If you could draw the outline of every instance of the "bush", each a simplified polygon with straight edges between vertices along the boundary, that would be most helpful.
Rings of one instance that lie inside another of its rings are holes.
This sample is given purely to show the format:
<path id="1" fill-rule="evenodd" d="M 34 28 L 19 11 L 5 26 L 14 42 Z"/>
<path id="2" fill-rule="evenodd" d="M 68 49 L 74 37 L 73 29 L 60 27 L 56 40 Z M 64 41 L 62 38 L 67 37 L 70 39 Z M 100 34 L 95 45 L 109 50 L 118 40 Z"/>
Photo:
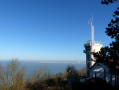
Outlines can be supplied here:
<path id="1" fill-rule="evenodd" d="M 1 67 L 0 70 L 0 83 L 1 87 L 0 88 L 2 88 L 2 90 L 7 90 L 5 89 L 9 90 L 8 89 L 12 90 L 16 90 L 22 88 L 22 86 L 25 87 L 24 83 L 25 85 L 24 80 L 25 68 L 19 66 L 19 62 L 16 60 L 12 60 L 12 61 L 8 63 L 5 67 Z"/>

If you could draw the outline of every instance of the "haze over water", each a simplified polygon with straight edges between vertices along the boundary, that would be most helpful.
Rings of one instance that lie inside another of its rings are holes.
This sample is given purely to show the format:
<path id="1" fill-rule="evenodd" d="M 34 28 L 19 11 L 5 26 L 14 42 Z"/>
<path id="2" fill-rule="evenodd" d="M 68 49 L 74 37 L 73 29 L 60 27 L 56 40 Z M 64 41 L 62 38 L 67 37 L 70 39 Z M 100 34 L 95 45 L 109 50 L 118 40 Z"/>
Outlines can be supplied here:
<path id="1" fill-rule="evenodd" d="M 79 70 L 84 67 L 85 67 L 85 62 L 81 61 L 82 62 L 76 61 L 19 61 L 20 65 L 21 66 L 25 67 L 26 71 L 27 74 L 31 73 L 36 70 L 45 69 L 50 72 L 50 73 L 54 75 L 55 74 L 61 73 L 65 71 L 67 66 L 69 66 L 67 65 L 73 66 L 78 70 Z M 3 67 L 4 66 L 9 62 L 11 61 L 3 60 L 5 61 L 0 61 L 0 63 Z"/>

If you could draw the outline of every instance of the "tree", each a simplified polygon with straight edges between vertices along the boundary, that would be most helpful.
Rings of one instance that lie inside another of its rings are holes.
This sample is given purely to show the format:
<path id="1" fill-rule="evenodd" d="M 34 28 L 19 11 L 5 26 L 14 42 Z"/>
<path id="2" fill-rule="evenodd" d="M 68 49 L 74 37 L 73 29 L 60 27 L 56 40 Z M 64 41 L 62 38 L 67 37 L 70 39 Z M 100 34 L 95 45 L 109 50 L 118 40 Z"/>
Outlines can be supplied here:
<path id="1" fill-rule="evenodd" d="M 115 18 L 113 19 L 112 19 L 110 23 L 109 23 L 107 28 L 106 29 L 105 33 L 113 39 L 115 40 L 111 43 L 110 44 L 109 46 L 102 48 L 100 52 L 99 53 L 95 53 L 94 56 L 97 57 L 97 62 L 102 62 L 106 64 L 107 64 L 111 71 L 113 71 L 115 73 L 119 73 L 119 7 L 117 7 L 117 9 L 114 13 L 113 17 Z M 108 5 L 109 4 L 117 2 L 119 0 L 102 0 L 101 3 L 104 4 Z"/>
<path id="2" fill-rule="evenodd" d="M 28 77 L 26 81 L 28 82 L 26 83 L 31 83 L 32 84 L 36 82 L 40 82 L 48 79 L 51 77 L 49 70 L 48 71 L 47 67 L 41 67 L 36 70 L 33 70 L 35 71 L 31 73 Z"/>
<path id="3" fill-rule="evenodd" d="M 1 85 L 0 90 L 21 90 L 22 89 L 23 90 L 24 86 L 25 88 L 24 80 L 25 68 L 24 67 L 20 67 L 19 64 L 19 62 L 17 60 L 13 60 L 7 64 L 6 67 L 1 67 L 0 70 L 0 87 Z"/>
<path id="4" fill-rule="evenodd" d="M 104 4 L 109 5 L 107 4 L 113 3 L 118 0 L 102 0 L 101 3 Z"/>

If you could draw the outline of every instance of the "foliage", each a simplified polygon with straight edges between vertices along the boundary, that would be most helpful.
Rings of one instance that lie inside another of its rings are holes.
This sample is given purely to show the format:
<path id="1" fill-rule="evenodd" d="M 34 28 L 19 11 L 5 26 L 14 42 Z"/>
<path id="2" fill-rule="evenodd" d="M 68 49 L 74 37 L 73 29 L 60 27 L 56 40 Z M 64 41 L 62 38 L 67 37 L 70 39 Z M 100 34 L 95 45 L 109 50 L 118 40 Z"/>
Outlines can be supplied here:
<path id="1" fill-rule="evenodd" d="M 22 88 L 22 85 L 24 88 L 24 84 L 23 86 L 24 82 L 23 78 L 24 80 L 25 69 L 24 68 L 19 66 L 19 62 L 17 60 L 13 60 L 7 64 L 6 67 L 1 67 L 0 70 L 0 83 L 1 87 L 0 88 L 2 88 L 2 90 L 6 90 L 4 89 L 9 90 L 7 89 L 14 90 L 20 90 L 18 89 Z"/>
<path id="2" fill-rule="evenodd" d="M 28 76 L 27 81 L 27 83 L 30 83 L 39 82 L 47 79 L 50 78 L 50 73 L 47 69 L 47 67 L 40 67 L 40 68 L 36 70 Z"/>
<path id="3" fill-rule="evenodd" d="M 110 23 L 109 23 L 107 28 L 106 29 L 105 33 L 109 36 L 114 40 L 111 44 L 110 42 L 110 46 L 109 46 L 102 48 L 100 52 L 94 54 L 94 55 L 97 59 L 97 62 L 102 62 L 106 64 L 110 69 L 112 71 L 115 73 L 119 73 L 119 6 L 116 11 L 115 10 L 113 17 L 115 18 L 113 19 L 112 19 Z M 108 5 L 108 4 L 117 2 L 119 0 L 102 0 L 102 4 L 104 4 Z"/>
<path id="4" fill-rule="evenodd" d="M 84 67 L 77 72 L 79 76 L 84 76 L 86 73 L 86 67 Z"/>
<path id="5" fill-rule="evenodd" d="M 83 82 L 79 82 L 80 80 L 80 75 L 78 75 L 78 72 L 83 73 L 85 70 L 85 68 L 83 68 L 79 71 L 76 70 L 75 67 L 71 66 L 68 66 L 66 69 L 66 70 L 65 74 L 67 78 L 65 81 L 64 76 L 63 74 L 55 75 L 50 76 L 49 73 L 46 68 L 42 68 L 41 70 L 41 68 L 35 71 L 29 75 L 29 79 L 30 79 L 29 81 L 25 81 L 24 77 L 25 73 L 25 70 L 23 66 L 22 68 L 17 60 L 12 60 L 12 61 L 8 63 L 5 67 L 2 67 L 0 64 L 0 90 L 71 90 L 86 89 L 90 89 L 94 88 L 96 89 L 101 88 L 99 89 L 104 89 L 104 87 L 103 86 L 107 85 L 105 84 L 103 85 L 103 84 L 102 81 L 98 80 L 94 81 L 93 86 L 89 86 L 92 85 L 89 83 L 92 83 L 92 79 L 87 82 L 81 83 Z M 100 84 L 102 83 L 103 87 L 102 85 L 100 88 Z M 106 86 L 107 88 L 107 89 L 111 87 Z M 83 77 L 82 75 L 81 78 Z M 68 82 L 70 81 L 71 83 Z M 115 88 L 110 88 L 113 89 Z"/>
<path id="6" fill-rule="evenodd" d="M 109 5 L 107 4 L 113 3 L 118 0 L 102 0 L 101 3 L 104 4 Z"/>
<path id="7" fill-rule="evenodd" d="M 73 66 L 69 66 L 66 68 L 67 76 L 68 77 L 77 77 L 78 75 L 76 68 Z"/>

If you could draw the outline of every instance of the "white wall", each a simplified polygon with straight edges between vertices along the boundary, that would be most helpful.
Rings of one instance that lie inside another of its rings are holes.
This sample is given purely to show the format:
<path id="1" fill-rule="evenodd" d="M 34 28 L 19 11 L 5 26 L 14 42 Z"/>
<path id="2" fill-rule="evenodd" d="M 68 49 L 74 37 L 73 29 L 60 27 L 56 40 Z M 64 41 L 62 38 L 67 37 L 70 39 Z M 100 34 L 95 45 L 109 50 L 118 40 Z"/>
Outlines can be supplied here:
<path id="1" fill-rule="evenodd" d="M 106 65 L 103 64 L 105 63 L 97 63 L 90 69 L 89 74 L 90 77 L 95 77 L 96 76 L 98 78 L 104 79 L 104 76 L 108 84 L 109 83 L 113 85 L 115 84 L 115 79 L 114 75 L 112 75 L 109 69 Z M 96 73 L 96 74 L 95 75 L 95 73 Z M 111 79 L 112 79 L 112 80 L 111 81 Z"/>
<path id="2" fill-rule="evenodd" d="M 95 62 L 91 60 L 93 59 L 94 61 L 94 56 L 90 53 L 93 52 L 99 52 L 100 50 L 103 46 L 101 43 L 96 43 L 92 44 L 91 42 L 87 42 L 89 43 L 85 43 L 84 46 L 86 50 L 85 51 L 86 57 L 89 53 L 90 57 L 88 58 L 86 58 L 86 68 L 88 72 L 89 68 L 87 66 L 89 62 L 90 65 L 90 69 L 95 63 Z M 89 61 L 89 59 L 90 59 L 90 60 Z"/>

